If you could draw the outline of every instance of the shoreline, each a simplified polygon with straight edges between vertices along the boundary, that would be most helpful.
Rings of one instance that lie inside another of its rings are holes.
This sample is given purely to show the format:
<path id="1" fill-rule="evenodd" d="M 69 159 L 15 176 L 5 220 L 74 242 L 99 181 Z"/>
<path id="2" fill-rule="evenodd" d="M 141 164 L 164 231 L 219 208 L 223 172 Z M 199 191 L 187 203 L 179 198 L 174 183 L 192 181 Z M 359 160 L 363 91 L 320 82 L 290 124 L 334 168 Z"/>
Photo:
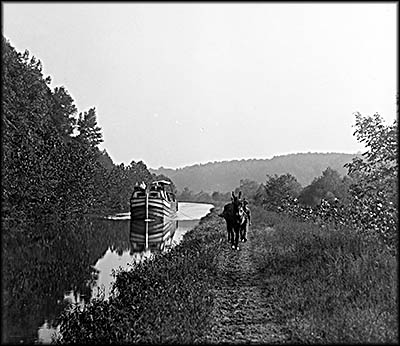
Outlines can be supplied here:
<path id="1" fill-rule="evenodd" d="M 397 262 L 395 257 L 381 249 L 378 244 L 365 241 L 355 232 L 324 229 L 255 207 L 247 243 L 240 243 L 240 251 L 232 250 L 227 242 L 225 221 L 217 215 L 219 209 L 215 208 L 202 218 L 197 226 L 184 235 L 182 242 L 168 252 L 136 266 L 133 270 L 120 273 L 117 277 L 116 286 L 119 293 L 110 298 L 109 302 L 97 300 L 84 310 L 71 310 L 62 317 L 63 342 L 128 343 L 233 343 L 288 343 L 387 342 L 392 343 L 398 340 L 396 298 L 393 288 L 397 271 Z M 379 263 L 381 270 L 377 273 L 369 263 Z M 363 277 L 369 277 L 371 285 L 364 284 Z M 363 246 L 353 246 L 362 242 Z M 354 267 L 360 270 L 348 270 Z"/>

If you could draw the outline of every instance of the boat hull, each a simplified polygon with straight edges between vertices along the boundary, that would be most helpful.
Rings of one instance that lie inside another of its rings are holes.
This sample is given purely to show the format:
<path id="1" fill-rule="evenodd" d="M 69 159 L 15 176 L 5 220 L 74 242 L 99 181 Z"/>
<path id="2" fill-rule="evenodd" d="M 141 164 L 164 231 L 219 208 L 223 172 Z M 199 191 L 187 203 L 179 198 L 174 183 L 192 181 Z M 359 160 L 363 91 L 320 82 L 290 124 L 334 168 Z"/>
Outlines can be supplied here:
<path id="1" fill-rule="evenodd" d="M 148 198 L 148 202 L 147 211 L 146 210 L 146 198 L 140 198 L 131 200 L 130 213 L 131 211 L 131 220 L 146 220 L 144 219 L 156 220 L 159 222 L 165 222 L 176 217 L 177 206 L 177 202 L 172 202 L 162 199 L 156 199 Z"/>

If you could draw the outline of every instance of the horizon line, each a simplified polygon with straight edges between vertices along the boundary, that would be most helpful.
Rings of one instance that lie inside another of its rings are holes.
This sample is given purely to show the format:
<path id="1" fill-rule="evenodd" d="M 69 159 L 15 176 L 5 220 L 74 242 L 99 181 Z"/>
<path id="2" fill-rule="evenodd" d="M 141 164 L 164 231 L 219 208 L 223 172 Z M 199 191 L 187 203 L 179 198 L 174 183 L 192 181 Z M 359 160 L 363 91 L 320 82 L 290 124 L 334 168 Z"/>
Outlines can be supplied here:
<path id="1" fill-rule="evenodd" d="M 359 149 L 357 152 L 337 152 L 333 151 L 323 152 L 293 152 L 275 155 L 271 157 L 257 158 L 256 157 L 250 158 L 245 158 L 227 159 L 202 162 L 197 162 L 190 164 L 186 164 L 182 166 L 176 167 L 168 167 L 161 165 L 156 168 L 148 166 L 148 169 L 155 170 L 163 169 L 172 170 L 177 170 L 195 166 L 202 166 L 210 164 L 226 163 L 227 162 L 242 161 L 259 160 L 257 161 L 266 160 L 271 160 L 277 157 L 293 155 L 304 154 L 337 154 L 356 155 L 363 154 Z M 144 162 L 143 160 L 138 160 Z"/>

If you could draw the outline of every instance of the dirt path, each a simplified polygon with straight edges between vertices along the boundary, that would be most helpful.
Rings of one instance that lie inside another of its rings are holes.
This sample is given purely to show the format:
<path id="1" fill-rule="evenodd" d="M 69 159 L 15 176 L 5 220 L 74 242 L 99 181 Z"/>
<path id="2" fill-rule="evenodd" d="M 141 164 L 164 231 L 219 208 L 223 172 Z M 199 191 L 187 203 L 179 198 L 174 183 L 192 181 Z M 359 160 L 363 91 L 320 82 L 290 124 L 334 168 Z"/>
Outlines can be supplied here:
<path id="1" fill-rule="evenodd" d="M 253 235 L 255 230 L 251 230 L 248 235 L 248 241 L 245 243 L 240 243 L 240 251 L 233 250 L 227 243 L 219 257 L 218 265 L 219 279 L 216 284 L 215 293 L 216 297 L 214 307 L 212 314 L 213 326 L 205 342 L 216 343 L 226 342 L 227 343 L 277 343 L 286 340 L 278 325 L 272 322 L 271 316 L 272 308 L 268 301 L 268 294 L 265 283 L 268 278 L 263 277 L 257 271 L 252 261 L 253 251 L 255 247 L 255 243 Z M 262 230 L 265 232 L 273 232 L 273 228 L 269 228 Z"/>

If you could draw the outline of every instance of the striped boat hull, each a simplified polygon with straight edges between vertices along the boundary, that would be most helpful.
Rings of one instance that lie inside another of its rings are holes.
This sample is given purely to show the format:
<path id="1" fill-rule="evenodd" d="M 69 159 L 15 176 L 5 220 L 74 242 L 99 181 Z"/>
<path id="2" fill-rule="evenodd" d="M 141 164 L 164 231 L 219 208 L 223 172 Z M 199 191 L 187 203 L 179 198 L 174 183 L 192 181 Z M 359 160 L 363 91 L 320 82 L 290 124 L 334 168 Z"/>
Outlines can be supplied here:
<path id="1" fill-rule="evenodd" d="M 173 219 L 176 215 L 177 206 L 177 202 L 170 202 L 163 199 L 149 198 L 148 201 L 148 218 L 153 220 L 166 221 L 169 219 Z M 137 199 L 132 199 L 130 208 L 131 216 L 132 220 L 146 220 L 146 202 L 145 198 L 139 198 Z"/>
<path id="2" fill-rule="evenodd" d="M 130 241 L 134 250 L 142 251 L 148 249 L 153 249 L 162 250 L 171 242 L 176 230 L 177 226 L 177 221 L 160 222 L 154 221 L 135 220 L 131 220 L 130 227 Z"/>

